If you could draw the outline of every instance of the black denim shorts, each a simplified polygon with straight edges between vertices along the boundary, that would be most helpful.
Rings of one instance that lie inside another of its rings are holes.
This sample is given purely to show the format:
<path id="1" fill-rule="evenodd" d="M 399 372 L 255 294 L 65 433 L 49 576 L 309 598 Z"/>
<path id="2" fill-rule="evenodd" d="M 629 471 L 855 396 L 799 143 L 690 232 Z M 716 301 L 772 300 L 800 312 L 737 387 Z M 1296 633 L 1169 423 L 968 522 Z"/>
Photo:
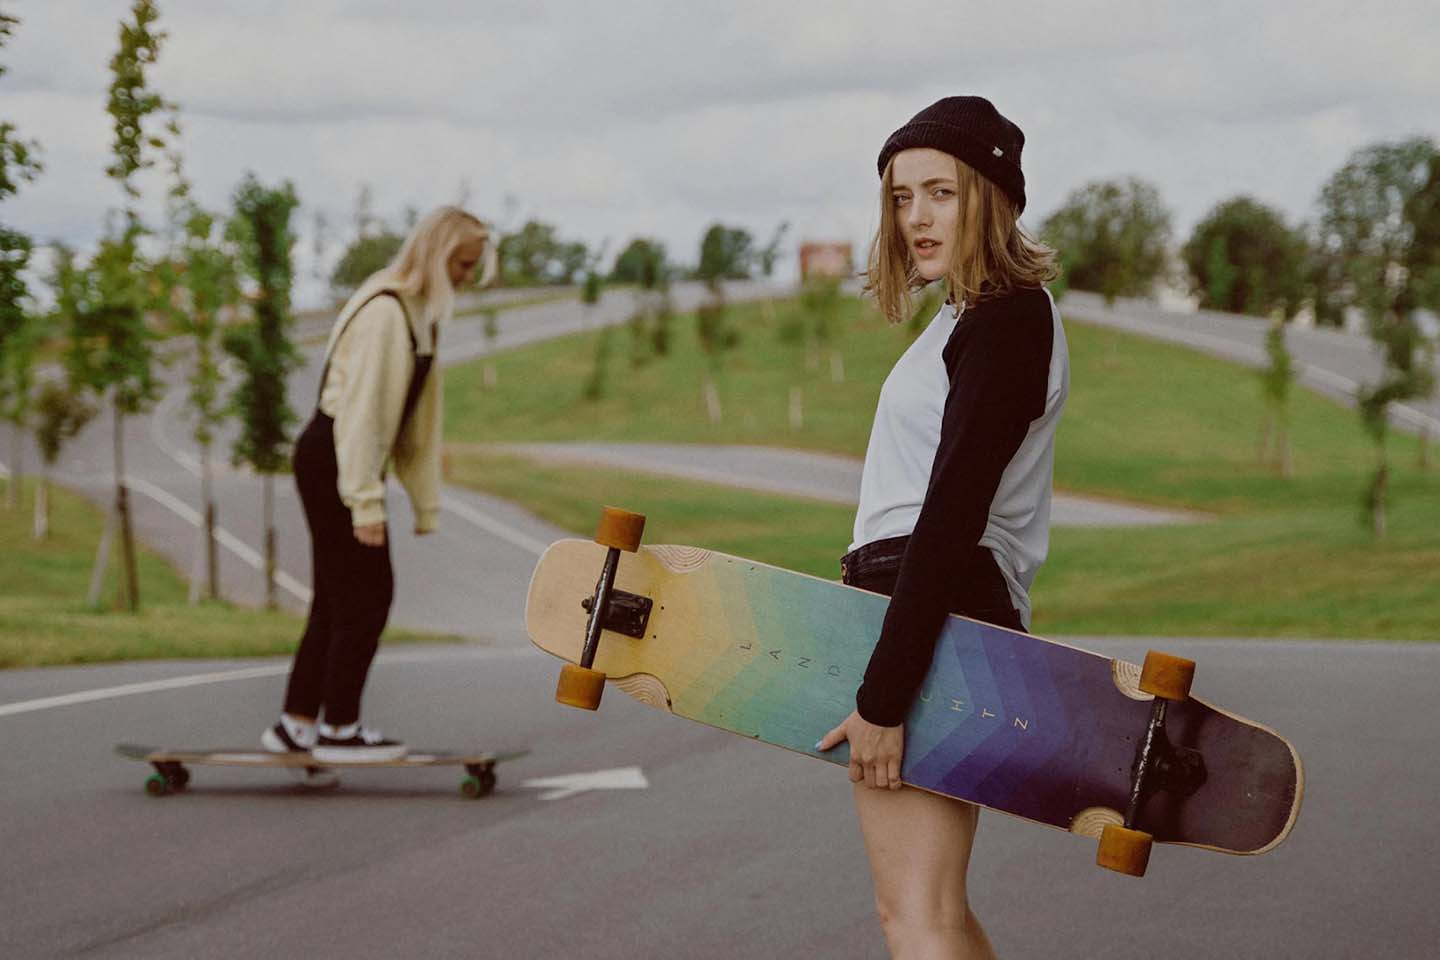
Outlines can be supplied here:
<path id="1" fill-rule="evenodd" d="M 954 584 L 950 609 L 952 613 L 1017 630 L 1025 629 L 1011 602 L 1008 586 L 989 548 L 977 545 L 969 557 L 957 558 L 957 565 L 973 571 L 975 575 L 966 582 Z M 842 578 L 845 584 L 889 596 L 893 595 L 909 536 L 903 536 L 870 542 L 846 554 L 840 561 Z"/>

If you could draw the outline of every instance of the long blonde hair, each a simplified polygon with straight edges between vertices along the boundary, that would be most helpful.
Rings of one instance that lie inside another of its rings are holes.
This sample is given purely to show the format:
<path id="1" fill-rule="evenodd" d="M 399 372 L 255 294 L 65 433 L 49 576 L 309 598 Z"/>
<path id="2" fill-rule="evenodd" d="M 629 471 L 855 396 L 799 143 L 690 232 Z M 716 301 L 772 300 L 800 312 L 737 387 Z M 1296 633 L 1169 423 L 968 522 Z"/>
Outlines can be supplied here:
<path id="1" fill-rule="evenodd" d="M 421 219 L 408 236 L 392 261 L 369 281 L 403 293 L 419 302 L 428 321 L 449 321 L 454 309 L 454 292 L 448 273 L 449 259 L 457 247 L 471 239 L 483 239 L 485 243 L 482 266 L 476 285 L 482 287 L 492 282 L 497 271 L 498 260 L 496 246 L 489 229 L 479 218 L 456 206 L 446 205 L 434 210 Z"/>
<path id="2" fill-rule="evenodd" d="M 951 300 L 973 304 L 983 299 L 1005 294 L 1018 287 L 1038 287 L 1058 276 L 1055 251 L 1031 237 L 1019 223 L 1014 203 L 996 184 L 956 158 L 958 196 L 962 205 L 946 279 Z M 883 315 L 892 325 L 906 321 L 913 309 L 912 294 L 927 284 L 918 272 L 898 221 L 893 197 L 893 157 L 882 175 L 880 224 L 869 251 L 864 290 L 873 295 Z M 972 231 L 977 241 L 969 251 L 965 251 L 964 237 Z"/>

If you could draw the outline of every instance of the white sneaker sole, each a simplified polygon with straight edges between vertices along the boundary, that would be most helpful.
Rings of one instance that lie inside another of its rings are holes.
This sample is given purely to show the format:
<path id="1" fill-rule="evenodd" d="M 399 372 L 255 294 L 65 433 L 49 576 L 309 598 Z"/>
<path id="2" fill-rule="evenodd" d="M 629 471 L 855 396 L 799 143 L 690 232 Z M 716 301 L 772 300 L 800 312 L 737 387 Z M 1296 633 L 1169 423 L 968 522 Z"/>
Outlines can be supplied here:
<path id="1" fill-rule="evenodd" d="M 317 746 L 311 750 L 311 754 L 318 762 L 327 763 L 376 763 L 393 761 L 403 759 L 407 753 L 407 748 L 403 745 L 388 746 L 347 747 Z"/>
<path id="2" fill-rule="evenodd" d="M 260 738 L 261 744 L 268 752 L 279 754 L 288 754 L 307 753 L 303 749 L 298 751 L 291 748 L 277 736 L 273 728 L 267 728 Z"/>

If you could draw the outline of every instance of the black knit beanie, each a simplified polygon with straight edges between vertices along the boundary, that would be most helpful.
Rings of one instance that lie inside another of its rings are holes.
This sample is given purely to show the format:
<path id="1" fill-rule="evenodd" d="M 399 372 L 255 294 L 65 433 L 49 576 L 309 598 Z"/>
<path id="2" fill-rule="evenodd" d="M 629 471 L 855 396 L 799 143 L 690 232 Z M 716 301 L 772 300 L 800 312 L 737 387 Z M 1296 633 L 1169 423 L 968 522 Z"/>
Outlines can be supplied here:
<path id="1" fill-rule="evenodd" d="M 1025 208 L 1024 177 L 1020 166 L 1024 137 L 1019 127 L 1001 115 L 989 100 L 978 96 L 956 96 L 942 99 L 921 111 L 888 138 L 879 154 L 878 167 L 881 177 L 894 153 L 908 148 L 929 147 L 948 153 L 967 164 L 998 186 L 1017 206 L 1017 215 Z"/>

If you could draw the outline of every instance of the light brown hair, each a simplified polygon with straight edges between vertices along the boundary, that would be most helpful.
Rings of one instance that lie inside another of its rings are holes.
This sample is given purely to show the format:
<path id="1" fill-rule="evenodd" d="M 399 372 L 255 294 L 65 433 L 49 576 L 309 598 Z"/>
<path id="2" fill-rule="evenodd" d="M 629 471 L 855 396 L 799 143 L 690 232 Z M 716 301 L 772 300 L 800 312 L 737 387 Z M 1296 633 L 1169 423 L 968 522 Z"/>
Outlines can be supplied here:
<path id="1" fill-rule="evenodd" d="M 951 300 L 970 304 L 1007 293 L 1016 288 L 1040 286 L 1058 277 L 1055 251 L 1030 236 L 1019 223 L 1014 204 L 998 186 L 956 158 L 957 193 L 962 206 L 946 279 Z M 892 325 L 908 320 L 912 311 L 912 294 L 928 283 L 919 275 L 897 218 L 893 192 L 893 157 L 882 175 L 880 224 L 870 248 L 864 290 L 873 295 L 883 315 Z M 967 253 L 964 238 L 971 231 L 977 240 Z"/>

